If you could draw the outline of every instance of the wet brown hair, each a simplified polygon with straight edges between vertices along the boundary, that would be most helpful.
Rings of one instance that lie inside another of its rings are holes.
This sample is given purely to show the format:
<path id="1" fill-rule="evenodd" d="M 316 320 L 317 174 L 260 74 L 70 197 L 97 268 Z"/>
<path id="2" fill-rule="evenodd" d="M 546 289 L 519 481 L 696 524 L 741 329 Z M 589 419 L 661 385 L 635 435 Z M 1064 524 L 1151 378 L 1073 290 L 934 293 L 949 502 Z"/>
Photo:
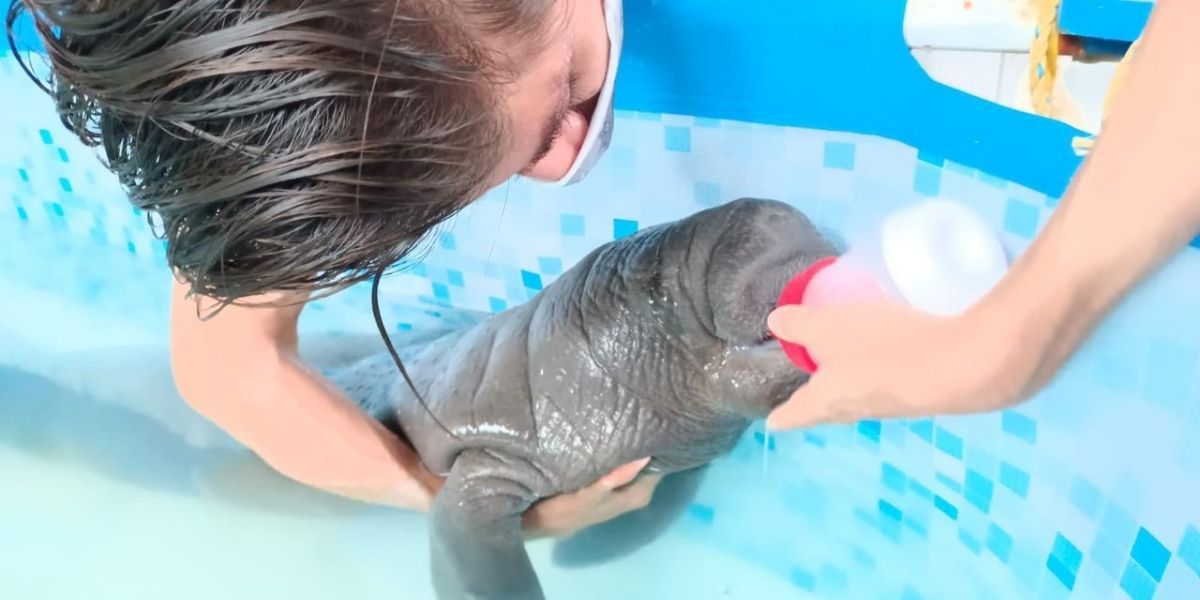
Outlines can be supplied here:
<path id="1" fill-rule="evenodd" d="M 552 0 L 16 0 L 8 15 L 10 45 L 14 23 L 24 14 L 31 15 L 46 46 L 50 74 L 38 77 L 27 58 L 21 64 L 53 98 L 64 124 L 85 143 L 99 147 L 135 205 L 150 212 L 168 243 L 168 263 L 201 294 L 227 301 L 267 292 L 332 290 L 367 279 L 401 260 L 431 230 L 485 191 L 486 182 L 499 161 L 506 129 L 500 87 L 513 78 L 521 58 L 497 54 L 498 40 L 531 42 L 544 30 Z"/>

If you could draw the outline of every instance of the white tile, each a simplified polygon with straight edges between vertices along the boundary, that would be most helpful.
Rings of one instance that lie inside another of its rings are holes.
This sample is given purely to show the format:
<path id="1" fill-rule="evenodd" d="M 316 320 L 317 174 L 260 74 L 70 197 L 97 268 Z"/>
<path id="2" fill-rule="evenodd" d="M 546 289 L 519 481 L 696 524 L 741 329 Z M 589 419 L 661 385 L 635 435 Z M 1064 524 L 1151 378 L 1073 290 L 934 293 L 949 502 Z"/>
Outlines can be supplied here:
<path id="1" fill-rule="evenodd" d="M 1001 71 L 1001 53 L 992 52 L 926 49 L 913 51 L 914 56 L 925 71 L 934 80 L 984 99 L 996 101 Z"/>
<path id="2" fill-rule="evenodd" d="M 909 46 L 915 48 L 933 48 L 990 51 L 1013 51 L 1027 47 L 1032 36 L 1033 17 L 1028 0 L 908 0 L 904 22 L 904 35 Z"/>
<path id="3" fill-rule="evenodd" d="M 1002 63 L 998 86 L 997 102 L 1003 105 L 1020 110 L 1029 111 L 1028 98 L 1028 91 L 1020 89 L 1021 85 L 1028 85 L 1024 76 L 1029 67 L 1029 53 L 1005 53 L 1002 58 Z"/>

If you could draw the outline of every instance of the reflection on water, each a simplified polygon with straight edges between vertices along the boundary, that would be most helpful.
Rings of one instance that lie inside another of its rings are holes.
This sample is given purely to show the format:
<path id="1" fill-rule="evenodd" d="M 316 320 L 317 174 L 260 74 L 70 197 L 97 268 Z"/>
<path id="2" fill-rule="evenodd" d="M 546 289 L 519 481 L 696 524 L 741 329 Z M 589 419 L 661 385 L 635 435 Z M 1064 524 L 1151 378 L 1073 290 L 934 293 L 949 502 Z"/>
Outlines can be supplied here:
<path id="1" fill-rule="evenodd" d="M 228 444 L 215 444 L 211 447 L 194 446 L 161 422 L 125 407 L 98 402 L 46 378 L 0 366 L 0 444 L 31 457 L 65 463 L 121 484 L 131 485 L 152 493 L 205 497 L 212 500 L 265 511 L 316 516 L 346 516 L 363 514 L 377 510 L 314 491 L 278 475 L 247 450 Z"/>
<path id="2" fill-rule="evenodd" d="M 63 356 L 33 368 L 0 367 L 0 524 L 0 598 L 122 600 L 230 597 L 240 599 L 430 598 L 424 515 L 354 503 L 313 490 L 284 478 L 189 410 L 172 388 L 164 354 L 160 349 L 126 349 Z M 702 545 L 689 545 L 669 533 L 651 546 L 594 536 L 558 548 L 547 542 L 530 543 L 530 551 L 548 592 L 555 598 L 663 597 L 681 593 L 691 598 L 776 597 L 793 589 L 787 581 L 758 572 L 752 565 L 731 563 L 727 554 Z M 307 353 L 320 364 L 336 364 L 357 356 L 349 339 Z M 618 530 L 644 529 L 662 532 L 669 523 L 627 518 Z M 681 487 L 671 512 L 680 512 L 696 486 L 694 478 Z"/>

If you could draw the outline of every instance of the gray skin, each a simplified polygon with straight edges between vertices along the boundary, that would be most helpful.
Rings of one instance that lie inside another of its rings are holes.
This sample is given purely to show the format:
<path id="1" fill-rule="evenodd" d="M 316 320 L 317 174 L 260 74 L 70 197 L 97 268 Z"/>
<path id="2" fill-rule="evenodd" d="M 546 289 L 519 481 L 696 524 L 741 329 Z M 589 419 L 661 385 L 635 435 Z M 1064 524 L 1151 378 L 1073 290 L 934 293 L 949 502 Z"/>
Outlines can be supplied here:
<path id="1" fill-rule="evenodd" d="M 538 599 L 544 595 L 524 547 L 520 515 L 537 500 L 582 489 L 621 464 L 652 456 L 647 472 L 674 473 L 700 467 L 730 450 L 753 419 L 762 418 L 806 380 L 767 334 L 765 321 L 786 281 L 811 263 L 836 251 L 803 214 L 783 203 L 745 198 L 599 247 L 530 302 L 494 316 L 475 326 L 401 353 L 427 407 L 418 402 L 387 355 L 367 358 L 334 376 L 349 395 L 413 444 L 427 468 L 448 478 L 431 506 L 430 538 L 434 584 L 439 598 Z"/>

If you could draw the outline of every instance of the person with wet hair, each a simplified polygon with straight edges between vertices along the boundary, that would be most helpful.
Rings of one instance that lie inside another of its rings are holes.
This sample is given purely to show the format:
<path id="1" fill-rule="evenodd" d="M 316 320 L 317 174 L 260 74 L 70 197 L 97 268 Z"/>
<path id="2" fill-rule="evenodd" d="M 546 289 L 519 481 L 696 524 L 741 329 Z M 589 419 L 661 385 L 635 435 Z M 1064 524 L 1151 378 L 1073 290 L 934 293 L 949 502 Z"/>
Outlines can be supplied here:
<path id="1" fill-rule="evenodd" d="M 411 509 L 425 509 L 442 479 L 426 471 L 408 445 L 367 416 L 298 356 L 297 321 L 307 299 L 369 279 L 401 261 L 427 233 L 489 189 L 516 175 L 563 183 L 582 176 L 611 133 L 611 90 L 620 37 L 620 2 L 591 0 L 16 0 L 8 14 L 9 32 L 17 20 L 31 17 L 45 46 L 50 75 L 38 79 L 55 103 L 65 125 L 86 143 L 96 146 L 135 204 L 153 215 L 167 242 L 167 260 L 176 274 L 171 325 L 172 366 L 177 387 L 189 403 L 287 477 L 344 496 Z M 525 517 L 531 535 L 561 535 L 644 505 L 658 481 L 654 475 L 637 478 L 645 460 L 624 466 L 582 491 L 539 503 Z"/>

